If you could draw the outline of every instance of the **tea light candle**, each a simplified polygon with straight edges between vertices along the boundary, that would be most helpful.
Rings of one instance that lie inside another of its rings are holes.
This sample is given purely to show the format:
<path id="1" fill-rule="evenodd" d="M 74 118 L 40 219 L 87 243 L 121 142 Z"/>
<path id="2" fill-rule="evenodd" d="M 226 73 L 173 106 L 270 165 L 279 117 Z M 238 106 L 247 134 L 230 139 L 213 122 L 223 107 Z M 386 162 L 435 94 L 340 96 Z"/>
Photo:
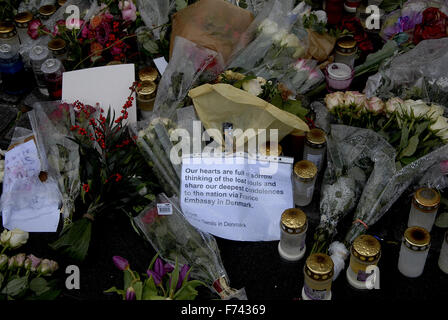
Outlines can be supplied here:
<path id="1" fill-rule="evenodd" d="M 304 268 L 304 285 L 302 291 L 302 298 L 305 300 L 331 300 L 331 288 L 334 271 L 334 265 L 332 259 L 328 255 L 321 253 L 316 253 L 309 256 L 306 261 Z"/>
<path id="2" fill-rule="evenodd" d="M 428 231 L 421 227 L 414 226 L 409 228 L 405 231 L 399 254 L 398 269 L 405 277 L 415 278 L 420 276 L 423 272 L 430 246 L 430 235 Z"/>
<path id="3" fill-rule="evenodd" d="M 292 208 L 284 211 L 281 217 L 280 228 L 281 226 L 281 234 L 278 249 L 280 256 L 284 259 L 290 261 L 297 261 L 302 258 L 306 250 L 305 240 L 307 228 L 308 226 L 306 214 L 301 210 L 296 208 Z"/>
<path id="4" fill-rule="evenodd" d="M 352 245 L 351 250 L 350 264 L 346 271 L 347 280 L 355 289 L 367 289 L 366 282 L 369 275 L 366 271 L 368 266 L 377 265 L 381 255 L 381 246 L 378 240 L 374 237 L 370 235 L 361 235 L 355 239 Z"/>
<path id="5" fill-rule="evenodd" d="M 429 232 L 430 232 L 435 221 L 441 197 L 439 192 L 437 190 L 430 188 L 419 188 L 414 194 L 411 206 L 408 222 L 408 227 L 415 226 L 419 226 L 425 228 Z"/>

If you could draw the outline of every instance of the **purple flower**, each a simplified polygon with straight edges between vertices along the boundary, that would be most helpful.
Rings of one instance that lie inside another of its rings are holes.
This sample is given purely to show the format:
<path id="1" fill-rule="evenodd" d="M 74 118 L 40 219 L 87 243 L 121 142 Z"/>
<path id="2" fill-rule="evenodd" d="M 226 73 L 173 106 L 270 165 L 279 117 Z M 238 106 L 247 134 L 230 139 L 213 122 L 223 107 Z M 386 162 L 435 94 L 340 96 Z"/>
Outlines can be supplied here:
<path id="1" fill-rule="evenodd" d="M 36 271 L 42 260 L 42 259 L 37 257 L 32 254 L 31 254 L 27 256 L 31 261 L 31 271 Z"/>
<path id="2" fill-rule="evenodd" d="M 183 282 L 187 274 L 190 269 L 190 267 L 189 266 L 185 264 L 181 269 L 179 275 L 178 282 L 176 286 L 176 290 L 179 290 L 182 285 Z M 189 274 L 187 280 L 189 280 L 190 276 Z"/>
<path id="3" fill-rule="evenodd" d="M 147 270 L 147 274 L 149 278 L 150 277 L 152 276 L 154 281 L 156 285 L 159 285 L 162 281 L 163 276 L 168 273 L 173 271 L 174 267 L 168 263 L 164 264 L 163 265 L 163 261 L 159 258 L 157 258 L 154 264 L 153 269 L 154 270 Z"/>
<path id="4" fill-rule="evenodd" d="M 126 292 L 126 300 L 135 300 L 136 296 L 134 288 L 132 286 L 128 288 Z"/>
<path id="5" fill-rule="evenodd" d="M 123 271 L 129 269 L 129 262 L 124 258 L 120 256 L 113 256 L 113 261 L 116 267 L 119 269 Z"/>

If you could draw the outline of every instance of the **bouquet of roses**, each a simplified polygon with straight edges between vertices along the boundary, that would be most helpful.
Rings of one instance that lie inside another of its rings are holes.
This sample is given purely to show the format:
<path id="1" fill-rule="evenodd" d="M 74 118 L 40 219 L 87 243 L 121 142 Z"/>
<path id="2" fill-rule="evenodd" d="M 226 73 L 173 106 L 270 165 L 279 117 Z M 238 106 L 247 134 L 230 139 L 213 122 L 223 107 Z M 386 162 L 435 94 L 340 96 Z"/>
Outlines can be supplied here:
<path id="1" fill-rule="evenodd" d="M 86 106 L 78 101 L 74 103 L 74 109 L 85 114 L 85 118 L 79 119 L 69 128 L 74 134 L 74 141 L 79 145 L 80 161 L 81 198 L 82 202 L 78 207 L 84 210 L 81 216 L 77 216 L 75 221 L 64 228 L 60 238 L 50 245 L 54 249 L 58 249 L 72 258 L 81 261 L 86 257 L 91 236 L 92 223 L 103 214 L 112 210 L 121 210 L 129 213 L 134 207 L 143 206 L 150 201 L 151 197 L 148 193 L 152 187 L 150 170 L 145 166 L 145 162 L 127 129 L 127 125 L 124 121 L 128 116 L 128 110 L 132 105 L 132 95 L 135 91 L 137 84 L 130 86 L 131 92 L 122 110 L 122 114 L 117 118 L 109 112 L 104 117 L 104 110 Z M 100 114 L 96 118 L 96 113 Z"/>

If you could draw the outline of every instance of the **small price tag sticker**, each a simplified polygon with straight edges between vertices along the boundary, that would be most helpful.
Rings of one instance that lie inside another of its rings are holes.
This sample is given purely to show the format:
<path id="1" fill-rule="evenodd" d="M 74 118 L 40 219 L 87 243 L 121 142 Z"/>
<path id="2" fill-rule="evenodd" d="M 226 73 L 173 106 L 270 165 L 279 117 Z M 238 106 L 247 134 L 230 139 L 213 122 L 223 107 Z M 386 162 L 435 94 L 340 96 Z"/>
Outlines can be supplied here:
<path id="1" fill-rule="evenodd" d="M 173 211 L 172 209 L 172 205 L 169 203 L 158 203 L 157 205 L 158 215 L 172 215 Z"/>

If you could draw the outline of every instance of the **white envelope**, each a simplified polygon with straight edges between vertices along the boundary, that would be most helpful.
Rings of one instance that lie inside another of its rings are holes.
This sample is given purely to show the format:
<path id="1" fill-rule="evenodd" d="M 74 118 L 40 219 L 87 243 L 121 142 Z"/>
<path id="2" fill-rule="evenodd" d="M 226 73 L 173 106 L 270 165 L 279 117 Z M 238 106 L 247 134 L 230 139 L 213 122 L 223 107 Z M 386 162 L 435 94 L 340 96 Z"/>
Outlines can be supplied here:
<path id="1" fill-rule="evenodd" d="M 72 103 L 77 100 L 90 105 L 95 106 L 97 102 L 106 112 L 110 106 L 115 112 L 115 118 L 118 118 L 121 114 L 122 107 L 130 93 L 129 89 L 135 80 L 135 73 L 134 64 L 123 64 L 108 66 L 91 68 L 68 72 L 63 72 L 62 100 L 68 103 Z M 128 109 L 128 121 L 131 123 L 137 121 L 137 114 L 134 94 L 134 98 L 132 107 Z"/>

